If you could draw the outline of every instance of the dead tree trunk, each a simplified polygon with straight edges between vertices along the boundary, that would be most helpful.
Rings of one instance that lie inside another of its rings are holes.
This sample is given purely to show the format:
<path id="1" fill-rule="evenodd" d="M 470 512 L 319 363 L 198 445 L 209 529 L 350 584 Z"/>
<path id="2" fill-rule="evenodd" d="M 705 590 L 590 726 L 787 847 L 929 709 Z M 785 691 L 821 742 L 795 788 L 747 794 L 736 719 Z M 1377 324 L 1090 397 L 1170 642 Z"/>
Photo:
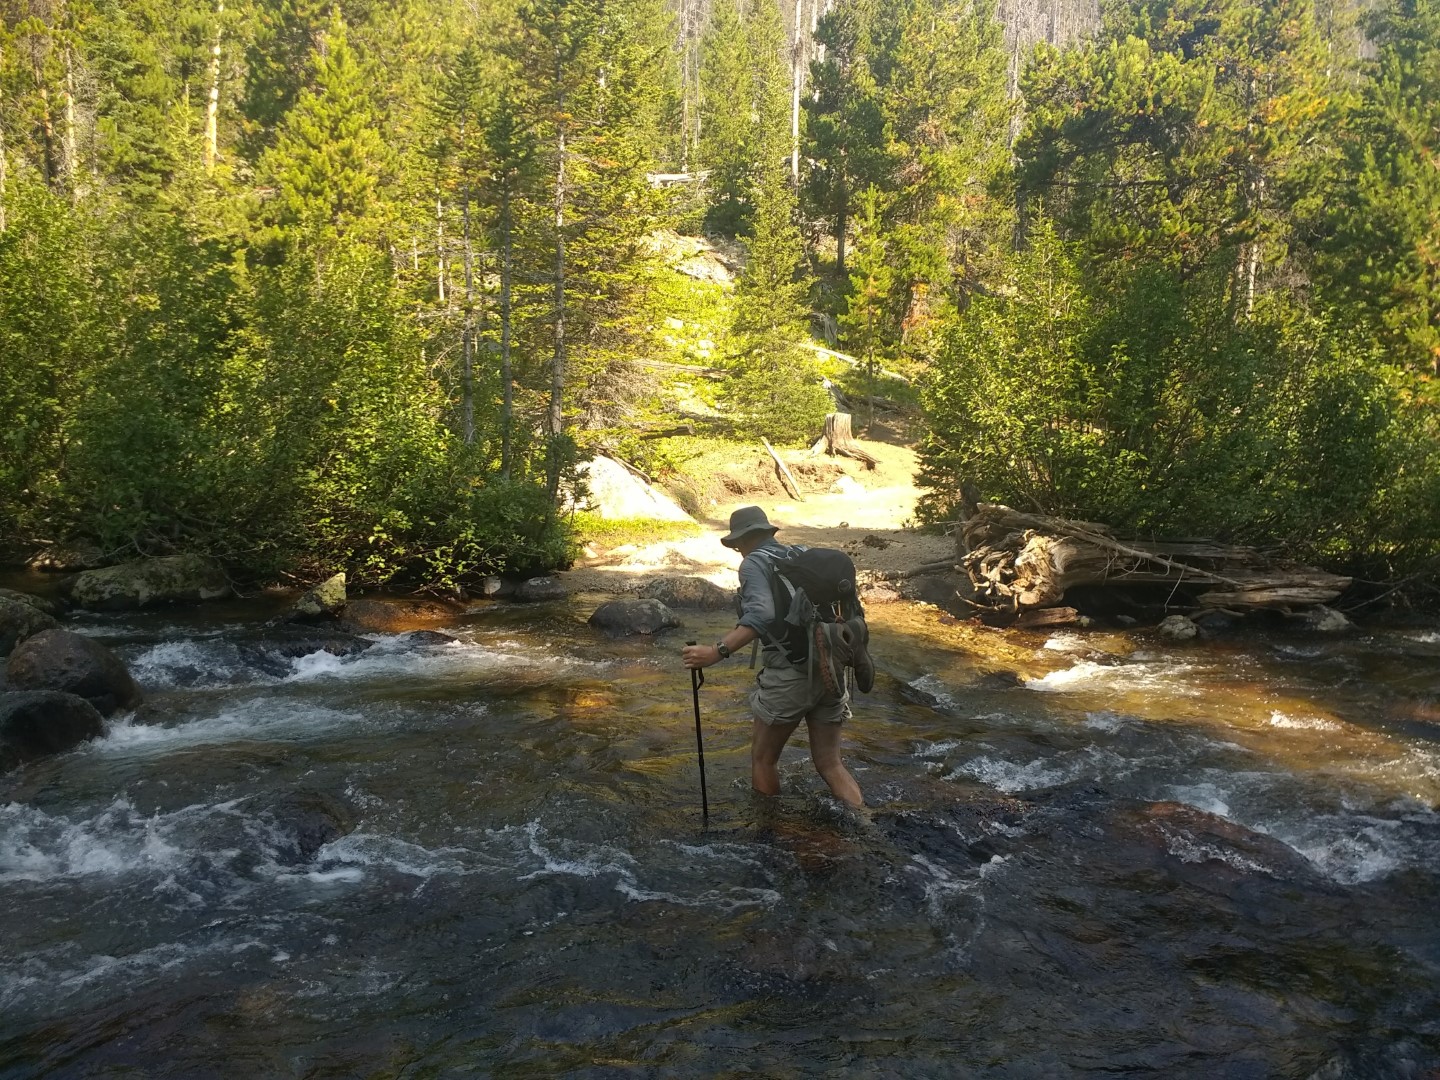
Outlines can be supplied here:
<path id="1" fill-rule="evenodd" d="M 878 459 L 861 448 L 855 441 L 852 434 L 852 418 L 850 413 L 832 413 L 827 415 L 825 422 L 824 437 L 828 454 L 846 456 L 863 462 L 868 469 L 873 469 L 878 463 Z"/>

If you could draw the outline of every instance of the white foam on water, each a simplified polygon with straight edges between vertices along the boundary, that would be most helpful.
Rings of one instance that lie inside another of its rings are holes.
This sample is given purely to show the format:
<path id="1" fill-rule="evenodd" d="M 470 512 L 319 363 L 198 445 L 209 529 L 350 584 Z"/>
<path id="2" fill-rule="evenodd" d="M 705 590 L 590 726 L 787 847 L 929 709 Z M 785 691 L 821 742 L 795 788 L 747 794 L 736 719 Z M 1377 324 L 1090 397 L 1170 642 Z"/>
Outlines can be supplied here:
<path id="1" fill-rule="evenodd" d="M 475 868 L 467 863 L 468 849 L 456 847 L 430 849 L 395 837 L 355 831 L 326 844 L 315 854 L 314 867 L 297 875 L 318 883 L 363 881 L 367 870 L 379 869 L 398 873 L 425 881 L 440 875 L 460 875 L 475 872 Z"/>
<path id="2" fill-rule="evenodd" d="M 1422 631 L 1405 634 L 1410 640 L 1426 644 L 1440 644 L 1440 630 L 1431 630 L 1429 631 Z"/>
<path id="3" fill-rule="evenodd" d="M 1046 650 L 1062 652 L 1071 652 L 1088 651 L 1089 647 L 1086 641 L 1078 634 L 1061 632 L 1054 635 L 1045 641 L 1041 648 Z"/>
<path id="4" fill-rule="evenodd" d="M 13 803 L 0 808 L 0 884 L 23 881 L 42 882 L 93 876 L 117 876 L 130 873 L 165 871 L 183 866 L 193 854 L 178 834 L 206 815 L 234 812 L 235 802 L 190 806 L 175 811 L 147 816 L 139 814 L 131 802 L 121 797 L 91 817 L 78 819 L 54 816 L 32 807 Z"/>
<path id="5" fill-rule="evenodd" d="M 910 861 L 914 866 L 906 869 L 920 868 L 926 878 L 922 887 L 927 911 L 932 919 L 939 921 L 945 919 L 945 907 L 957 898 L 976 891 L 980 877 L 959 877 L 944 866 L 920 854 L 911 854 Z"/>
<path id="6" fill-rule="evenodd" d="M 945 779 L 972 778 L 1007 793 L 1013 793 L 1057 786 L 1087 777 L 1102 777 L 1113 779 L 1128 775 L 1138 764 L 1101 747 L 1092 745 L 1076 752 L 1024 762 L 1018 762 L 999 757 L 981 756 L 962 763 L 948 774 Z"/>
<path id="7" fill-rule="evenodd" d="M 1215 860 L 1247 873 L 1261 873 L 1272 876 L 1272 871 L 1264 865 L 1236 851 L 1206 842 L 1188 834 L 1169 828 L 1162 822 L 1158 827 L 1165 839 L 1168 852 L 1186 863 L 1197 864 Z"/>
<path id="8" fill-rule="evenodd" d="M 180 687 L 193 688 L 217 687 L 240 682 L 263 680 L 267 678 L 245 663 L 235 648 L 221 643 L 191 640 L 164 641 L 151 646 L 128 662 L 128 666 L 136 681 L 146 688 Z"/>
<path id="9" fill-rule="evenodd" d="M 1110 690 L 1163 690 L 1169 694 L 1191 696 L 1199 692 L 1179 678 L 1191 670 L 1189 665 L 1156 661 L 1116 664 L 1104 664 L 1089 660 L 1081 660 L 1070 667 L 1051 672 L 1043 676 L 1025 680 L 1023 685 L 1028 689 L 1040 692 L 1070 692 L 1097 689 Z"/>
<path id="10" fill-rule="evenodd" d="M 1419 861 L 1418 853 L 1409 850 L 1404 838 L 1397 833 L 1401 822 L 1371 818 L 1367 820 L 1349 816 L 1327 815 L 1302 822 L 1282 822 L 1263 830 L 1296 850 L 1328 877 L 1343 884 L 1353 884 L 1375 880 Z"/>
<path id="11" fill-rule="evenodd" d="M 1108 711 L 1087 712 L 1082 725 L 1089 729 L 1111 734 L 1119 731 L 1134 722 L 1132 718 Z"/>
<path id="12" fill-rule="evenodd" d="M 613 877 L 613 889 L 629 900 L 639 902 L 662 902 L 680 906 L 716 909 L 727 912 L 752 907 L 772 907 L 781 902 L 781 894 L 776 889 L 742 886 L 717 886 L 712 883 L 717 875 L 696 864 L 694 869 L 704 883 L 696 892 L 687 894 L 653 887 L 640 880 L 641 865 L 629 852 L 609 844 L 595 844 L 548 837 L 538 820 L 525 825 L 492 831 L 491 835 L 520 856 L 521 868 L 527 860 L 533 868 L 516 876 L 516 880 L 529 881 L 552 876 L 569 876 L 598 879 Z M 721 861 L 734 861 L 737 853 L 730 845 L 706 846 L 695 847 L 692 856 L 718 856 Z"/>
<path id="13" fill-rule="evenodd" d="M 405 634 L 377 638 L 377 645 L 357 655 L 342 657 L 319 651 L 291 660 L 291 673 L 280 681 L 287 683 L 306 683 L 335 679 L 362 681 L 392 681 L 399 679 L 414 681 L 442 680 L 500 674 L 508 676 L 540 676 L 543 681 L 551 681 L 558 671 L 607 668 L 609 661 L 589 661 L 570 656 L 545 654 L 538 657 L 530 650 L 507 652 L 461 640 L 444 643 L 408 644 Z"/>
<path id="14" fill-rule="evenodd" d="M 1299 730 L 1338 731 L 1342 729 L 1342 725 L 1336 721 L 1314 716 L 1293 716 L 1277 710 L 1273 711 L 1269 719 L 1270 726 L 1283 729 Z"/>
<path id="15" fill-rule="evenodd" d="M 1228 794 L 1224 792 L 1214 783 L 1201 783 L 1192 785 L 1177 785 L 1167 789 L 1166 798 L 1170 801 L 1179 802 L 1218 817 L 1230 819 L 1231 810 L 1228 800 Z"/>
<path id="16" fill-rule="evenodd" d="M 105 753 L 162 753 L 194 746 L 250 740 L 301 740 L 337 731 L 357 729 L 365 724 L 365 718 L 358 712 L 330 708 L 304 701 L 265 697 L 230 705 L 214 716 L 173 725 L 136 724 L 129 716 L 109 725 L 104 737 L 87 744 L 82 752 Z"/>

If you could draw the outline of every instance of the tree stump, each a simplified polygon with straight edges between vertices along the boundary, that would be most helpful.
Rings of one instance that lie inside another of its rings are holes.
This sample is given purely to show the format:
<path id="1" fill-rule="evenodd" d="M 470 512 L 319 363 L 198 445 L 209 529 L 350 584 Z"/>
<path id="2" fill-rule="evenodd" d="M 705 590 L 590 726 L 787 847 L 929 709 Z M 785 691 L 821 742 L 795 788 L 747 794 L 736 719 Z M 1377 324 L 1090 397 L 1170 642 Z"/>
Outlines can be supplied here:
<path id="1" fill-rule="evenodd" d="M 863 462 L 868 469 L 874 469 L 879 460 L 858 446 L 852 434 L 852 422 L 851 413 L 829 413 L 825 419 L 824 437 L 828 454 L 846 456 Z"/>

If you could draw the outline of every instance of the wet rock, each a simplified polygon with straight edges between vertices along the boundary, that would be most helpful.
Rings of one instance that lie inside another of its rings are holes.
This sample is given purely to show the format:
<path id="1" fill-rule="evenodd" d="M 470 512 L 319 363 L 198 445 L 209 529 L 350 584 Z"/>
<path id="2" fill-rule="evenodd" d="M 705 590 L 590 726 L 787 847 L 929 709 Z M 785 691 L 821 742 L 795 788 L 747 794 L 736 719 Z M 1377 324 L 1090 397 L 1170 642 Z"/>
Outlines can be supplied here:
<path id="1" fill-rule="evenodd" d="M 427 645 L 446 645 L 456 643 L 459 639 L 446 633 L 430 630 L 419 630 L 406 633 L 403 640 L 408 645 L 418 646 Z"/>
<path id="2" fill-rule="evenodd" d="M 1306 628 L 1316 633 L 1331 634 L 1338 634 L 1347 632 L 1353 628 L 1351 621 L 1342 613 L 1323 605 L 1318 605 L 1306 612 L 1305 621 Z"/>
<path id="3" fill-rule="evenodd" d="M 529 578 L 520 584 L 515 592 L 515 599 L 522 602 L 546 602 L 566 599 L 570 592 L 558 578 L 551 576 Z"/>
<path id="4" fill-rule="evenodd" d="M 649 635 L 664 629 L 680 626 L 679 620 L 672 611 L 661 602 L 651 599 L 616 599 L 602 604 L 589 618 L 589 623 L 612 637 L 640 634 Z"/>
<path id="5" fill-rule="evenodd" d="M 639 598 L 658 601 L 669 608 L 690 608 L 709 611 L 734 609 L 735 599 L 733 591 L 724 589 L 704 578 L 689 576 L 673 576 L 653 579 L 645 583 L 638 591 Z"/>
<path id="6" fill-rule="evenodd" d="M 334 575 L 306 593 L 298 600 L 292 609 L 290 616 L 293 621 L 313 622 L 336 618 L 347 605 L 346 576 L 343 571 Z"/>
<path id="7" fill-rule="evenodd" d="M 985 673 L 976 680 L 976 685 L 981 688 L 997 690 L 1018 688 L 1025 685 L 1025 679 L 1015 671 L 1000 670 Z"/>
<path id="8" fill-rule="evenodd" d="M 901 584 L 899 591 L 903 599 L 930 604 L 940 609 L 956 615 L 964 614 L 957 589 L 955 575 L 923 575 L 906 581 Z"/>
<path id="9" fill-rule="evenodd" d="M 30 569 L 56 573 L 72 573 L 105 567 L 111 562 L 98 545 L 82 541 L 48 546 L 32 558 L 28 564 Z"/>
<path id="10" fill-rule="evenodd" d="M 402 633 L 453 621 L 463 613 L 463 609 L 437 601 L 419 600 L 391 600 L 357 599 L 345 606 L 341 627 L 350 632 Z"/>
<path id="11" fill-rule="evenodd" d="M 322 651 L 340 657 L 357 655 L 375 644 L 366 639 L 338 630 L 291 625 L 271 627 L 240 636 L 234 641 L 244 661 L 264 673 L 279 677 L 290 674 L 293 669 L 290 661 Z"/>
<path id="12" fill-rule="evenodd" d="M 141 693 L 121 660 L 111 650 L 89 638 L 62 629 L 50 629 L 37 634 L 23 642 L 12 653 L 6 667 L 7 680 L 11 689 L 60 691 L 82 697 L 103 715 L 137 706 L 141 700 Z"/>
<path id="13" fill-rule="evenodd" d="M 0 595 L 0 656 L 7 655 L 20 643 L 33 636 L 46 630 L 58 629 L 59 624 L 52 616 L 32 605 Z"/>
<path id="14" fill-rule="evenodd" d="M 1195 623 L 1187 617 L 1182 615 L 1171 615 L 1162 620 L 1157 629 L 1158 635 L 1163 639 L 1174 642 L 1180 642 L 1192 640 L 1198 636 L 1199 629 Z"/>
<path id="15" fill-rule="evenodd" d="M 1192 616 L 1192 620 L 1199 629 L 1203 637 L 1216 637 L 1235 631 L 1242 622 L 1241 618 L 1224 611 L 1204 611 Z"/>
<path id="16" fill-rule="evenodd" d="M 323 846 L 353 831 L 356 824 L 356 816 L 352 808 L 341 799 L 326 793 L 310 790 L 285 793 L 271 806 L 269 813 L 282 840 L 278 853 L 279 862 L 289 865 L 308 863 Z"/>
<path id="17" fill-rule="evenodd" d="M 165 603 L 206 601 L 230 596 L 232 590 L 222 568 L 212 560 L 197 555 L 181 555 L 140 560 L 80 573 L 64 582 L 62 589 L 71 600 L 79 606 L 94 610 L 132 610 Z"/>
<path id="18" fill-rule="evenodd" d="M 74 694 L 48 690 L 0 693 L 0 770 L 6 770 L 33 759 L 64 751 L 102 733 L 103 721 L 99 712 L 86 700 Z"/>
<path id="19" fill-rule="evenodd" d="M 25 592 L 6 588 L 0 588 L 0 598 L 23 604 L 36 609 L 56 619 L 60 618 L 64 612 L 62 605 L 53 600 Z"/>

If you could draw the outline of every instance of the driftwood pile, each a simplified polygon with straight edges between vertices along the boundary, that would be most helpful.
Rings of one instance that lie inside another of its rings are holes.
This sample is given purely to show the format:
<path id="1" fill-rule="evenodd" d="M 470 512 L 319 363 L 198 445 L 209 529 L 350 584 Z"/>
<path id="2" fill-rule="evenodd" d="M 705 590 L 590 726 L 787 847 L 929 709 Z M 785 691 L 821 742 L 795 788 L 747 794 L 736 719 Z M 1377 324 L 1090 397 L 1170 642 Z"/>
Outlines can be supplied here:
<path id="1" fill-rule="evenodd" d="M 1117 538 L 1106 525 L 1017 512 L 1005 506 L 980 503 L 975 513 L 956 528 L 957 561 L 973 588 L 972 604 L 985 616 L 1034 626 L 1071 622 L 1079 612 L 1063 605 L 1068 590 L 1083 586 L 1170 588 L 1164 603 L 1169 610 L 1217 610 L 1240 614 L 1263 609 L 1286 611 L 1332 602 L 1350 585 L 1350 579 L 1309 567 L 1270 561 L 1252 548 L 1198 540 L 1150 541 Z"/>

